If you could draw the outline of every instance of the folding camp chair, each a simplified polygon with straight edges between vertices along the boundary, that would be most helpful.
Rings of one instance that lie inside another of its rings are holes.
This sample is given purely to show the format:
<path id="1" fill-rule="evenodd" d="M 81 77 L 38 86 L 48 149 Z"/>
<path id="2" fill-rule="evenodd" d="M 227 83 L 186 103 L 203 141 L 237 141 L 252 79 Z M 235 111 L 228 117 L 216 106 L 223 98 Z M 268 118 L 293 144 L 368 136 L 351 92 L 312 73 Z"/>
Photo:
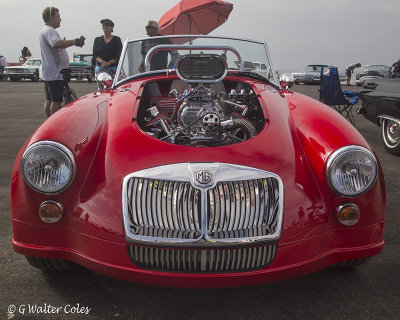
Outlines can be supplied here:
<path id="1" fill-rule="evenodd" d="M 320 101 L 332 107 L 344 117 L 351 123 L 355 126 L 354 117 L 352 111 L 352 107 L 359 101 L 360 97 L 358 92 L 348 91 L 342 91 L 339 78 L 338 71 L 336 67 L 323 67 L 321 70 L 321 84 L 319 88 L 320 96 Z"/>

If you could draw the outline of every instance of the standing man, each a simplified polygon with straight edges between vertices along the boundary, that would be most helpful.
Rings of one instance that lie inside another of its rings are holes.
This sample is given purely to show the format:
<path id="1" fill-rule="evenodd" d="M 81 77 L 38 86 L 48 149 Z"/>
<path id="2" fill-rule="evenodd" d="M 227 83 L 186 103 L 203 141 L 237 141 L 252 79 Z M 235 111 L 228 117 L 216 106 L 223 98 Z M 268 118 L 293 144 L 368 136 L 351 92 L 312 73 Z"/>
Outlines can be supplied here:
<path id="1" fill-rule="evenodd" d="M 39 38 L 40 42 L 42 65 L 42 78 L 45 83 L 45 88 L 46 100 L 44 105 L 44 109 L 47 116 L 48 117 L 60 109 L 61 103 L 63 99 L 63 90 L 64 84 L 61 70 L 65 69 L 69 67 L 69 57 L 66 48 L 73 46 L 83 47 L 85 38 L 83 36 L 72 40 L 63 40 L 55 29 L 60 27 L 61 18 L 60 17 L 59 9 L 52 7 L 46 7 L 42 13 L 42 17 L 45 23 L 45 25 L 41 31 Z"/>
<path id="2" fill-rule="evenodd" d="M 351 76 L 353 72 L 354 69 L 357 68 L 361 67 L 361 65 L 360 63 L 356 63 L 351 65 L 350 65 L 346 67 L 345 71 L 346 75 L 346 83 L 349 87 L 350 84 Z"/>
<path id="3" fill-rule="evenodd" d="M 168 64 L 168 69 L 172 67 L 178 58 L 180 56 L 176 50 L 160 50 L 155 52 L 150 60 L 150 70 L 161 70 L 166 69 Z M 145 58 L 149 50 L 155 46 L 165 44 L 173 44 L 169 38 L 159 38 L 155 39 L 143 40 L 141 50 L 142 58 L 142 62 L 139 67 L 139 72 L 145 72 L 145 66 L 144 64 Z M 157 21 L 150 20 L 145 27 L 147 35 L 151 38 L 154 37 L 162 36 L 159 32 L 159 26 Z M 169 64 L 168 63 L 168 52 L 171 56 L 171 60 Z"/>
<path id="4" fill-rule="evenodd" d="M 7 78 L 7 77 L 3 75 L 5 67 L 9 66 L 8 65 L 6 58 L 0 53 L 0 80 L 6 80 Z"/>

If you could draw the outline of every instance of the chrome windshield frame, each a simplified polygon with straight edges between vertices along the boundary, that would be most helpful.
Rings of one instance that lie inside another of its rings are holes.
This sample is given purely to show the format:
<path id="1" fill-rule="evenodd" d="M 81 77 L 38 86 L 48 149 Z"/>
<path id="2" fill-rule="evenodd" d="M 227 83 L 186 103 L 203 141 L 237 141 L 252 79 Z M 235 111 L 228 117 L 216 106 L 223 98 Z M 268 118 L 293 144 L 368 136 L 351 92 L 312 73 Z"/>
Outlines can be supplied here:
<path id="1" fill-rule="evenodd" d="M 234 48 L 230 46 L 221 46 L 199 45 L 176 45 L 173 44 L 169 45 L 158 45 L 150 49 L 147 54 L 145 58 L 145 69 L 146 71 L 150 71 L 150 61 L 151 57 L 156 51 L 161 50 L 201 50 L 226 50 L 231 52 L 235 54 L 239 60 L 240 66 L 239 70 L 242 71 L 243 69 L 243 61 L 238 51 Z"/>
<path id="2" fill-rule="evenodd" d="M 152 37 L 152 39 L 163 38 L 181 38 L 192 39 L 190 43 L 194 40 L 199 38 L 203 38 L 229 40 L 240 41 L 263 45 L 267 59 L 268 65 L 269 65 L 267 71 L 271 72 L 273 81 L 272 81 L 275 85 L 279 86 L 279 82 L 274 68 L 272 62 L 269 50 L 267 44 L 263 39 L 262 41 L 245 38 L 238 38 L 227 36 L 220 36 L 198 35 L 166 35 L 162 36 Z M 171 69 L 167 69 L 152 71 L 147 71 L 140 73 L 131 75 L 124 79 L 119 79 L 122 70 L 125 57 L 128 50 L 128 46 L 135 42 L 150 40 L 147 36 L 146 38 L 140 38 L 132 40 L 127 39 L 124 43 L 117 69 L 115 77 L 113 81 L 112 88 L 115 88 L 119 83 L 124 82 L 128 79 L 134 79 L 137 77 L 141 77 L 148 74 L 149 75 L 163 71 L 169 72 Z M 225 47 L 229 47 L 229 49 L 234 49 L 233 53 L 234 51 L 239 52 L 231 46 L 220 45 L 219 48 Z M 244 63 L 242 55 L 239 54 L 241 63 L 242 64 Z M 167 45 L 168 47 L 181 45 L 172 44 L 171 45 Z M 200 44 L 199 47 L 206 47 L 206 45 L 202 46 Z M 192 45 L 194 49 L 194 47 L 198 45 Z M 218 47 L 213 45 L 210 47 Z"/>

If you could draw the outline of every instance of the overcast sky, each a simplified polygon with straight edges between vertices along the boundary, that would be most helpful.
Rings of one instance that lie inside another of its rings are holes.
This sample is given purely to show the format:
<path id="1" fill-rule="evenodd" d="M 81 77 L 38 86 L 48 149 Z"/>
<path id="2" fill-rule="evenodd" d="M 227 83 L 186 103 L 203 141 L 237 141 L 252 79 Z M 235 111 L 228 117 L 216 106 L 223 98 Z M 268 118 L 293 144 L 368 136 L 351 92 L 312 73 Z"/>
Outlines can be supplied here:
<path id="1" fill-rule="evenodd" d="M 259 40 L 265 40 L 268 44 L 273 63 L 277 70 L 302 70 L 306 64 L 326 64 L 338 66 L 340 70 L 357 61 L 363 64 L 391 64 L 400 57 L 400 43 L 399 39 L 400 27 L 400 0 L 231 0 L 234 6 L 227 22 L 211 33 L 215 35 L 226 35 Z M 82 0 L 0 0 L 0 9 L 1 15 L 0 52 L 7 58 L 8 62 L 16 62 L 24 45 L 31 50 L 33 56 L 40 56 L 38 36 L 44 23 L 41 17 L 42 10 L 49 5 L 59 8 L 62 20 L 58 31 L 61 36 L 70 39 L 83 35 L 87 38 L 85 46 L 81 49 L 74 47 L 68 50 L 71 58 L 73 52 L 91 52 L 94 38 L 102 34 L 100 22 L 101 18 L 109 18 L 115 22 L 114 34 L 120 36 L 122 40 L 142 38 L 146 36 L 144 27 L 148 19 L 157 20 L 179 0 Z"/>

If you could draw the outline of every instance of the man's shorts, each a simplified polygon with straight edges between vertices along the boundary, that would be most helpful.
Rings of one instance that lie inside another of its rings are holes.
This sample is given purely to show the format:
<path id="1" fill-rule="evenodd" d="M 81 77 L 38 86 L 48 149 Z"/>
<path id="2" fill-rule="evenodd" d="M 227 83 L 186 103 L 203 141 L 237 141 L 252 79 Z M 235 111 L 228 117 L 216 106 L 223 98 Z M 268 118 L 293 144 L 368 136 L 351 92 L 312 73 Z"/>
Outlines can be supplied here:
<path id="1" fill-rule="evenodd" d="M 347 69 L 345 70 L 346 74 L 347 77 L 351 77 L 352 72 L 350 72 L 352 71 Z"/>
<path id="2" fill-rule="evenodd" d="M 46 100 L 50 100 L 53 102 L 62 102 L 63 100 L 63 95 L 64 81 L 62 80 L 56 80 L 54 81 L 45 81 L 45 88 Z"/>

